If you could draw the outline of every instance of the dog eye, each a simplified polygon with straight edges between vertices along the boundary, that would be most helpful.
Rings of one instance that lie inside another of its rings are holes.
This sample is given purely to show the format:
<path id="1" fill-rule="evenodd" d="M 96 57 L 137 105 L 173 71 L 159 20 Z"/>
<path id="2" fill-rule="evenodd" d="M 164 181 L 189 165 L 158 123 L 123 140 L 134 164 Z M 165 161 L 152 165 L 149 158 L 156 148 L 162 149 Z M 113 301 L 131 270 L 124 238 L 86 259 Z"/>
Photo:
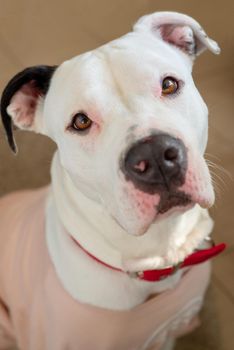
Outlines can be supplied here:
<path id="1" fill-rule="evenodd" d="M 88 129 L 91 126 L 92 122 L 90 118 L 85 114 L 83 113 L 78 113 L 73 117 L 72 124 L 72 128 L 80 131 Z"/>
<path id="2" fill-rule="evenodd" d="M 178 82 L 175 78 L 171 77 L 165 77 L 162 83 L 162 94 L 164 95 L 168 95 L 173 94 L 177 91 L 179 87 L 179 83 Z"/>

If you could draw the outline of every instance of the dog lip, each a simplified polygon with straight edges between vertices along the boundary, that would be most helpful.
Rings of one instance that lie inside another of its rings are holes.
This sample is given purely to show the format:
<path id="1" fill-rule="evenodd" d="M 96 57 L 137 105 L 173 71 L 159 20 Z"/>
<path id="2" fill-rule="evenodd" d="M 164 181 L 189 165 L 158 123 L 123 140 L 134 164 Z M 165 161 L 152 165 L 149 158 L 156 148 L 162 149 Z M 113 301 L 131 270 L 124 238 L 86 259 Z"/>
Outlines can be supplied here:
<path id="1" fill-rule="evenodd" d="M 185 193 L 186 192 L 179 191 L 175 191 L 177 192 L 165 192 L 161 194 L 161 198 L 159 203 L 157 206 L 157 211 L 159 214 L 163 214 L 165 213 L 174 207 L 185 207 L 193 203 L 190 195 Z"/>

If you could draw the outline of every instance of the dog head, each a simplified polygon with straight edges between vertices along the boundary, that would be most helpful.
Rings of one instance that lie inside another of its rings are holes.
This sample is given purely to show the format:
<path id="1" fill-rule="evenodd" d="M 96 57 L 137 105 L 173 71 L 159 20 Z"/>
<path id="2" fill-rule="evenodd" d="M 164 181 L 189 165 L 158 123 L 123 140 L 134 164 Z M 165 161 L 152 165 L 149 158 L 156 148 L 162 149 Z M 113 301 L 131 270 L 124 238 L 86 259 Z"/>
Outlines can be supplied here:
<path id="1" fill-rule="evenodd" d="M 192 66 L 196 57 L 207 48 L 214 53 L 219 53 L 219 46 L 209 38 L 197 22 L 186 15 L 170 12 L 160 12 L 143 17 L 136 23 L 132 32 L 97 49 L 71 59 L 56 67 L 43 66 L 31 67 L 17 74 L 7 85 L 2 95 L 1 108 L 3 122 L 11 148 L 16 152 L 16 147 L 12 131 L 12 122 L 21 129 L 32 130 L 49 136 L 56 142 L 61 164 L 72 179 L 74 183 L 85 195 L 102 204 L 106 209 L 128 233 L 138 235 L 144 233 L 153 221 L 163 218 L 178 210 L 184 212 L 196 203 L 205 208 L 211 206 L 215 199 L 208 168 L 203 157 L 207 142 L 207 107 L 196 89 L 192 77 Z"/>

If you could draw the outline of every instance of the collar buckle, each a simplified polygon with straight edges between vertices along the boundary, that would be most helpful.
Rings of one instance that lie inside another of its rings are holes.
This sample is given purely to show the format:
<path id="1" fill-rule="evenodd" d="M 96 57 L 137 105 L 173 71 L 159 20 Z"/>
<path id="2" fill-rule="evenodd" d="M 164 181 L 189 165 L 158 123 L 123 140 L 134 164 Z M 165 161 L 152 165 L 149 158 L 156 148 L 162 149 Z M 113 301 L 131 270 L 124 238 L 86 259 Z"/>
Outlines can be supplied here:
<path id="1" fill-rule="evenodd" d="M 178 262 L 175 266 L 174 264 L 171 274 L 172 275 L 176 274 L 181 267 L 182 267 L 183 263 L 183 260 L 182 262 Z"/>
<path id="2" fill-rule="evenodd" d="M 144 278 L 144 272 L 142 271 L 127 271 L 127 273 L 130 278 L 137 279 L 142 279 L 143 276 Z"/>

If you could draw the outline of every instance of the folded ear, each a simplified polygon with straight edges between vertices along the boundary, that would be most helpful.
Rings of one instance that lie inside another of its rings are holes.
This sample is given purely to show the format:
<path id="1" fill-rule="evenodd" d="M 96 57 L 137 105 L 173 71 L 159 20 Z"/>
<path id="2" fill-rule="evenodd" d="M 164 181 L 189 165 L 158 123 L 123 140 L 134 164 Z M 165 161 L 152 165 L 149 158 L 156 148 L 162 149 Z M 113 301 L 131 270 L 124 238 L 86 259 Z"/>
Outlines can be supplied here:
<path id="1" fill-rule="evenodd" d="M 21 129 L 29 130 L 40 131 L 40 122 L 38 119 L 37 113 L 40 102 L 46 94 L 50 83 L 51 78 L 57 66 L 49 66 L 41 65 L 38 66 L 27 68 L 16 75 L 9 81 L 2 94 L 1 101 L 1 110 L 2 122 L 6 132 L 8 143 L 15 154 L 17 151 L 17 147 L 14 138 L 12 128 L 12 122 Z"/>
<path id="2" fill-rule="evenodd" d="M 134 30 L 137 31 L 151 32 L 154 35 L 168 43 L 175 46 L 180 49 L 187 54 L 192 58 L 194 58 L 205 50 L 208 49 L 215 54 L 220 54 L 220 49 L 217 43 L 213 40 L 209 38 L 201 26 L 192 18 L 186 15 L 174 12 L 157 12 L 143 17 L 138 20 L 134 26 Z"/>

